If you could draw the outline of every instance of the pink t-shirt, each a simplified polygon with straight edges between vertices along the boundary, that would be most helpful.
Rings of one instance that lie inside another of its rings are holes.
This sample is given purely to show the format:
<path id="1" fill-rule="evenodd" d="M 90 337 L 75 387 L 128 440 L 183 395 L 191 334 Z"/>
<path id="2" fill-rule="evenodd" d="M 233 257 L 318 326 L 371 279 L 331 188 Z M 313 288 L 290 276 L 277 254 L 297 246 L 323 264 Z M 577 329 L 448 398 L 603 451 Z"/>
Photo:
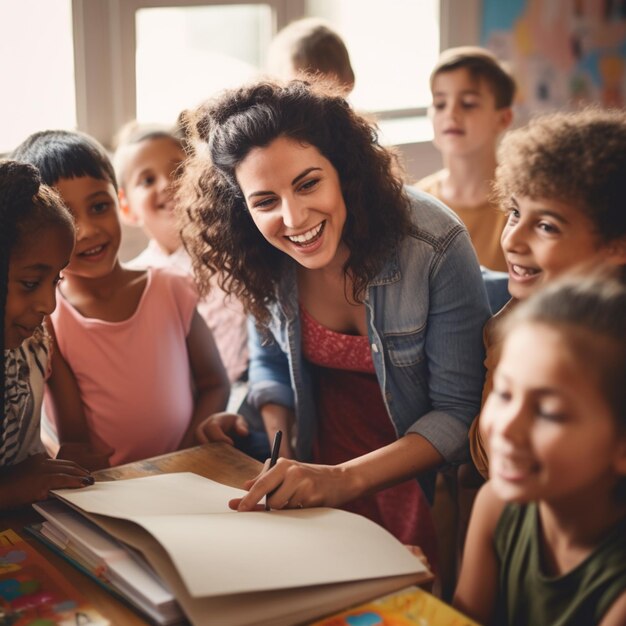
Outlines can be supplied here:
<path id="1" fill-rule="evenodd" d="M 214 279 L 210 293 L 198 303 L 198 311 L 204 319 L 211 330 L 223 363 L 231 382 L 236 382 L 247 369 L 248 365 L 247 333 L 246 316 L 240 302 L 234 298 L 225 294 Z M 151 240 L 146 248 L 140 255 L 123 265 L 135 269 L 144 269 L 148 267 L 168 267 L 180 270 L 193 277 L 191 259 L 185 249 L 181 247 L 173 253 L 168 255 L 159 246 L 155 240 Z"/>
<path id="2" fill-rule="evenodd" d="M 189 278 L 172 270 L 152 269 L 148 271 L 147 284 L 134 314 L 123 322 L 112 322 L 83 317 L 59 292 L 57 309 L 51 316 L 60 350 L 73 372 L 79 385 L 88 426 L 93 442 L 102 441 L 116 449 L 110 461 L 113 466 L 166 453 L 176 450 L 191 421 L 194 406 L 191 372 L 186 342 L 197 301 L 197 295 Z"/>

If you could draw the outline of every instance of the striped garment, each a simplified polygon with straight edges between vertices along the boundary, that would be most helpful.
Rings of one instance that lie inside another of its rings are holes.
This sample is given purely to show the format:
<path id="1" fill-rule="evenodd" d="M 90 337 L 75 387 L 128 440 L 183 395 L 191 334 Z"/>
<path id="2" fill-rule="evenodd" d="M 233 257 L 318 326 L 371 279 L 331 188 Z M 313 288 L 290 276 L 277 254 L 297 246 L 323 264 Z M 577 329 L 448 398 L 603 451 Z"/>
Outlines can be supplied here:
<path id="1" fill-rule="evenodd" d="M 22 461 L 29 456 L 44 450 L 39 431 L 44 385 L 48 372 L 49 348 L 49 338 L 42 327 L 36 331 L 33 336 L 26 340 L 16 349 L 4 351 L 5 383 L 4 421 L 0 425 L 0 466 L 13 465 Z"/>

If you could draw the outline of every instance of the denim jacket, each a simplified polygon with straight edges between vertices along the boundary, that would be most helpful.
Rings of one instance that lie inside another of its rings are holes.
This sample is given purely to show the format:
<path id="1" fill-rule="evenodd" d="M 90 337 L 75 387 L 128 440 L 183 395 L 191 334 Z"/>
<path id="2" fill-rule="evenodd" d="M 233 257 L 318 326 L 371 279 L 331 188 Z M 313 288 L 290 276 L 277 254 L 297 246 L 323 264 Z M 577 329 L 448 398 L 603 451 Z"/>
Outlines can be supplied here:
<path id="1" fill-rule="evenodd" d="M 490 314 L 487 296 L 476 256 L 465 228 L 451 210 L 431 196 L 406 188 L 411 204 L 413 227 L 411 232 L 400 244 L 367 289 L 365 299 L 368 333 L 375 370 L 387 411 L 398 437 L 408 433 L 418 433 L 427 439 L 449 463 L 457 464 L 467 459 L 468 427 L 479 411 L 484 375 L 482 329 Z M 250 357 L 248 402 L 258 408 L 270 402 L 296 409 L 296 456 L 301 460 L 310 460 L 316 425 L 316 406 L 308 364 L 302 355 L 295 263 L 285 274 L 279 287 L 277 302 L 271 306 L 270 341 L 260 335 L 252 322 L 249 326 Z"/>

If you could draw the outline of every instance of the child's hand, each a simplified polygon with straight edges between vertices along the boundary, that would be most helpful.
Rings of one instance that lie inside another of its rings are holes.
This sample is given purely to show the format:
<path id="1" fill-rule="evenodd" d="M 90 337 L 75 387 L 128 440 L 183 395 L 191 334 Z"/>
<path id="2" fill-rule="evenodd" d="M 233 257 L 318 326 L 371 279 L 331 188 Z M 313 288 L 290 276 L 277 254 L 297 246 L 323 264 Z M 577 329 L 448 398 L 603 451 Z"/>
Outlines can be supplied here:
<path id="1" fill-rule="evenodd" d="M 229 437 L 227 433 L 233 433 L 240 436 L 245 436 L 249 434 L 249 430 L 245 419 L 240 415 L 233 413 L 223 412 L 213 414 L 200 423 L 196 430 L 196 437 L 200 443 L 219 442 L 225 442 L 234 446 L 233 438 Z"/>
<path id="2" fill-rule="evenodd" d="M 57 454 L 56 458 L 72 461 L 90 471 L 94 471 L 110 467 L 109 457 L 115 452 L 113 448 L 100 446 L 96 449 L 87 443 L 79 442 L 68 442 L 61 445 Z"/>
<path id="3" fill-rule="evenodd" d="M 49 491 L 54 489 L 69 488 L 77 488 L 93 484 L 94 480 L 87 470 L 70 461 L 49 458 L 43 454 L 37 454 L 30 457 L 24 461 L 15 465 L 2 468 L 0 472 L 0 508 L 5 509 L 21 506 L 49 497 Z"/>

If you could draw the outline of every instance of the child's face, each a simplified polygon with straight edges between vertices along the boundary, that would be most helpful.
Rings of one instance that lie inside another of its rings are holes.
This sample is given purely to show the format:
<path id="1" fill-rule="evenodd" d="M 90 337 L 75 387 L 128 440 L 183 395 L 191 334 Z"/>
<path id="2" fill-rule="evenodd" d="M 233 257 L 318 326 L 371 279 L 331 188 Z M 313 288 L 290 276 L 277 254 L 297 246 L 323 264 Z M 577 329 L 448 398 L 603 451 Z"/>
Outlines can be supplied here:
<path id="1" fill-rule="evenodd" d="M 179 248 L 181 241 L 174 211 L 172 188 L 176 172 L 185 158 L 184 152 L 177 142 L 168 138 L 147 139 L 129 148 L 125 171 L 124 191 L 120 194 L 122 212 L 130 221 L 142 226 L 150 238 L 155 239 L 163 250 L 170 254 Z"/>
<path id="2" fill-rule="evenodd" d="M 626 444 L 616 425 L 616 417 L 599 389 L 597 366 L 584 361 L 569 348 L 566 334 L 545 324 L 527 322 L 515 328 L 506 338 L 501 359 L 494 375 L 494 388 L 485 405 L 481 417 L 488 436 L 490 455 L 490 477 L 494 488 L 500 497 L 508 501 L 525 502 L 533 500 L 556 501 L 591 492 L 603 483 L 611 487 L 616 476 L 625 472 Z"/>
<path id="3" fill-rule="evenodd" d="M 4 331 L 5 349 L 15 349 L 42 324 L 44 316 L 51 314 L 56 307 L 56 287 L 60 278 L 60 272 L 69 262 L 75 240 L 69 229 L 58 225 L 45 229 L 45 235 L 43 229 L 23 238 L 11 254 L 9 269 Z"/>
<path id="4" fill-rule="evenodd" d="M 551 281 L 557 276 L 581 263 L 586 263 L 596 259 L 601 263 L 609 260 L 609 249 L 596 233 L 593 222 L 581 211 L 565 203 L 555 200 L 532 199 L 527 197 L 512 197 L 508 208 L 508 220 L 501 236 L 501 243 L 507 264 L 509 276 L 509 291 L 514 298 L 525 299 L 542 285 Z"/>
<path id="5" fill-rule="evenodd" d="M 76 230 L 76 245 L 70 263 L 64 273 L 69 278 L 73 276 L 85 278 L 101 278 L 109 275 L 118 264 L 118 252 L 121 241 L 121 228 L 118 213 L 117 195 L 114 185 L 108 180 L 92 178 L 88 176 L 73 178 L 61 178 L 54 184 L 75 220 Z"/>
<path id="6" fill-rule="evenodd" d="M 433 101 L 430 110 L 434 133 L 434 143 L 444 156 L 468 157 L 484 151 L 490 154 L 494 153 L 498 136 L 510 125 L 512 114 L 510 108 L 497 109 L 494 95 L 487 82 L 482 79 L 473 79 L 467 69 L 461 68 L 438 74 L 433 80 L 432 89 Z"/>

